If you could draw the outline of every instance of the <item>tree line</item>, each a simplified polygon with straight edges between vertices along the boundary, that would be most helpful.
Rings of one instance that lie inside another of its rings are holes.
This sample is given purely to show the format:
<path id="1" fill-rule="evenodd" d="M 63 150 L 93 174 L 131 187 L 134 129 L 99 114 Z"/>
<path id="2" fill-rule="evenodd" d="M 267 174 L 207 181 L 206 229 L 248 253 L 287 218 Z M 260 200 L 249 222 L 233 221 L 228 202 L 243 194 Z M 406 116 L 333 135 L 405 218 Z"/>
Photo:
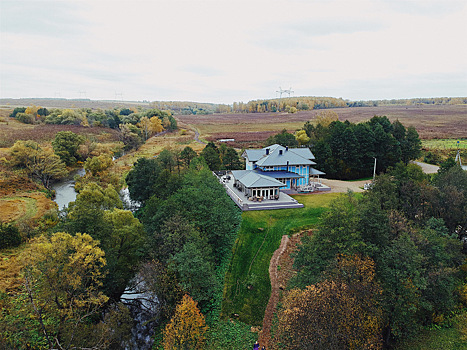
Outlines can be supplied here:
<path id="1" fill-rule="evenodd" d="M 347 180 L 372 176 L 376 157 L 376 173 L 383 173 L 390 167 L 401 161 L 406 164 L 411 160 L 417 159 L 421 154 L 421 142 L 415 127 L 406 127 L 396 119 L 392 124 L 386 116 L 376 116 L 368 121 L 355 124 L 348 121 L 340 122 L 336 113 L 328 111 L 319 115 L 314 123 L 306 122 L 302 129 L 297 130 L 295 134 L 291 134 L 284 130 L 280 133 L 272 136 L 266 140 L 266 145 L 277 143 L 286 146 L 294 147 L 301 146 L 310 148 L 316 158 L 317 168 L 326 173 L 327 177 Z"/>
<path id="2" fill-rule="evenodd" d="M 107 110 L 83 108 L 79 109 L 51 109 L 35 106 L 28 107 L 16 107 L 9 116 L 23 123 L 30 124 L 48 124 L 71 125 L 78 125 L 88 127 L 107 127 L 120 130 L 120 140 L 123 142 L 125 150 L 136 149 L 145 141 L 154 134 L 159 133 L 165 130 L 172 131 L 177 129 L 177 122 L 170 112 L 153 108 L 140 110 L 127 108 Z"/>
<path id="3" fill-rule="evenodd" d="M 298 272 L 292 282 L 292 288 L 286 295 L 279 313 L 275 339 L 278 349 L 380 349 L 417 333 L 423 327 L 446 327 L 450 325 L 452 315 L 466 307 L 467 267 L 465 238 L 467 234 L 467 173 L 450 162 L 443 165 L 438 173 L 432 179 L 423 173 L 417 165 L 399 163 L 377 178 L 370 189 L 360 198 L 351 193 L 344 195 L 332 203 L 329 209 L 324 215 L 318 228 L 311 237 L 304 237 L 296 255 L 294 266 Z"/>

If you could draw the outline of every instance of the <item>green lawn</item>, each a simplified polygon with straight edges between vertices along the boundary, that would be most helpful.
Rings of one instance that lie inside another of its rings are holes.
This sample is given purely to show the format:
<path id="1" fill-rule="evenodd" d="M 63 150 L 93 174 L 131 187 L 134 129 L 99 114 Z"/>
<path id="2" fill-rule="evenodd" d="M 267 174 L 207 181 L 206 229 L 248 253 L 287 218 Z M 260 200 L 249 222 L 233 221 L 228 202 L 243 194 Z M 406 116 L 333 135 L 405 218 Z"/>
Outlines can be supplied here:
<path id="1" fill-rule="evenodd" d="M 282 235 L 294 232 L 301 228 L 313 227 L 317 224 L 320 216 L 331 201 L 341 194 L 337 193 L 328 193 L 326 194 L 300 195 L 294 197 L 300 202 L 304 204 L 305 208 L 277 210 L 244 212 L 241 227 L 233 249 L 233 255 L 229 269 L 226 275 L 222 311 L 223 317 L 232 317 L 237 313 L 239 321 L 252 325 L 261 325 L 270 294 L 270 283 L 268 271 L 270 260 L 275 250 L 279 247 Z"/>
<path id="2" fill-rule="evenodd" d="M 429 140 L 422 140 L 422 146 L 423 148 L 434 149 L 456 149 L 458 148 L 463 149 L 467 149 L 467 139 L 433 139 Z M 457 143 L 459 140 L 459 144 Z"/>

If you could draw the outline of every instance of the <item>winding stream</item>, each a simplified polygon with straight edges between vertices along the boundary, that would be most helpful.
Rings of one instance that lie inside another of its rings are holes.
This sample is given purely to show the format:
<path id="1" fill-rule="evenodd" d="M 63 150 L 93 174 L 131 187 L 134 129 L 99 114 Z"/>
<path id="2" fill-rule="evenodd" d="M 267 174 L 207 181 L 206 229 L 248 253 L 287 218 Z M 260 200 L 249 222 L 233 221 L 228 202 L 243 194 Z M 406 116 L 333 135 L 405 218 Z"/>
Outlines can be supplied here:
<path id="1" fill-rule="evenodd" d="M 84 167 L 73 171 L 65 178 L 60 181 L 53 184 L 52 188 L 56 191 L 56 196 L 54 200 L 57 204 L 60 210 L 68 206 L 69 203 L 76 200 L 76 193 L 74 187 L 75 182 L 74 178 L 76 175 L 83 176 L 85 173 Z"/>
<path id="2" fill-rule="evenodd" d="M 144 283 L 138 273 L 131 285 L 132 287 L 127 288 L 121 297 L 121 300 L 129 309 L 134 322 L 131 332 L 132 335 L 129 346 L 121 347 L 127 349 L 132 349 L 147 350 L 151 349 L 153 341 L 152 336 L 154 332 L 155 325 L 155 321 L 159 308 L 157 296 L 144 288 Z M 74 179 L 76 175 L 83 176 L 85 173 L 84 167 L 73 171 L 66 177 L 52 186 L 56 193 L 56 196 L 54 200 L 57 204 L 60 210 L 64 209 L 71 201 L 75 201 L 77 194 L 74 188 L 75 181 Z M 138 201 L 132 201 L 129 194 L 128 188 L 120 190 L 119 194 L 125 209 L 135 212 L 141 205 Z"/>

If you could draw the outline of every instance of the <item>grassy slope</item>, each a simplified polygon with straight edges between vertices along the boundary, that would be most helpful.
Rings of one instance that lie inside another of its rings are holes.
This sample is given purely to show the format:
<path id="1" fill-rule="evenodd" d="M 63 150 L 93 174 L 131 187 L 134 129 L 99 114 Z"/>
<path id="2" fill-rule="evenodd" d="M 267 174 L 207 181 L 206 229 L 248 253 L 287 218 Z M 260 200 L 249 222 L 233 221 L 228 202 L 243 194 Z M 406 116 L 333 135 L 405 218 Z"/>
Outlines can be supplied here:
<path id="1" fill-rule="evenodd" d="M 457 315 L 453 320 L 453 328 L 445 328 L 428 330 L 424 330 L 414 337 L 405 341 L 403 341 L 393 348 L 396 350 L 441 350 L 439 349 L 448 350 L 467 350 L 467 326 L 465 322 L 467 319 L 467 312 Z"/>
<path id="2" fill-rule="evenodd" d="M 305 204 L 305 208 L 267 211 L 253 211 L 243 213 L 243 221 L 234 248 L 231 264 L 226 275 L 224 290 L 224 299 L 222 307 L 222 316 L 231 317 L 235 314 L 239 315 L 239 320 L 245 323 L 253 325 L 261 325 L 265 309 L 269 299 L 270 291 L 270 283 L 268 271 L 270 260 L 275 250 L 279 247 L 282 235 L 288 234 L 292 231 L 302 227 L 316 226 L 320 216 L 325 210 L 330 201 L 340 195 L 336 193 L 329 193 L 320 195 L 296 196 L 297 201 Z"/>

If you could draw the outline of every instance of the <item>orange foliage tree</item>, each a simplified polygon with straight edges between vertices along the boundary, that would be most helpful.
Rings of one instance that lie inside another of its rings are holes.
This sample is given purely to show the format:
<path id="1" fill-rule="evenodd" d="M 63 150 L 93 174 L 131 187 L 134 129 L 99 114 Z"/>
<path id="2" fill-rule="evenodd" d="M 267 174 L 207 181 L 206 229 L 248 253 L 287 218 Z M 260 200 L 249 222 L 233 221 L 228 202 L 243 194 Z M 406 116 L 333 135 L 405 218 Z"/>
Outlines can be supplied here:
<path id="1" fill-rule="evenodd" d="M 336 265 L 324 275 L 327 279 L 322 282 L 309 286 L 304 290 L 295 289 L 290 291 L 284 300 L 283 307 L 279 313 L 279 322 L 276 340 L 278 348 L 291 349 L 380 349 L 382 345 L 381 331 L 382 323 L 382 311 L 378 301 L 381 294 L 381 289 L 375 279 L 375 271 L 374 262 L 369 258 L 362 258 L 358 256 L 342 256 L 338 257 Z"/>
<path id="2" fill-rule="evenodd" d="M 175 314 L 167 325 L 164 331 L 164 350 L 181 349 L 203 349 L 205 341 L 205 334 L 208 328 L 204 317 L 197 307 L 197 303 L 188 295 L 184 295 L 181 302 L 177 305 Z"/>

